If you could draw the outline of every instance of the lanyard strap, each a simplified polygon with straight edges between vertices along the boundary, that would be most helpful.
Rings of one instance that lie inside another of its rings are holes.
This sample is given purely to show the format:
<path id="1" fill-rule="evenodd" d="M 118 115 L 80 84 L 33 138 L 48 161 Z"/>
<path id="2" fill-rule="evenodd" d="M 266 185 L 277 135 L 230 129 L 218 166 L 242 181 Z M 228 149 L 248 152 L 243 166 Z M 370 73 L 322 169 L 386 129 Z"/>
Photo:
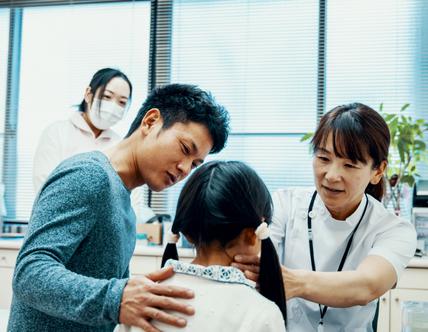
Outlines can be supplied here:
<path id="1" fill-rule="evenodd" d="M 308 212 L 307 222 L 310 254 L 312 270 L 316 272 L 316 268 L 314 256 L 313 242 L 312 227 L 312 221 L 311 214 L 317 193 L 317 191 L 315 191 L 312 196 L 309 207 Z M 357 224 L 351 233 L 350 237 L 346 246 L 346 248 L 338 268 L 337 271 L 341 271 L 348 255 L 353 239 L 354 235 L 356 232 L 360 224 L 363 219 L 367 209 L 368 205 L 368 198 L 365 193 L 366 199 L 365 207 L 362 214 Z M 323 319 L 327 311 L 328 306 L 321 307 L 321 304 L 319 304 L 320 317 L 320 325 L 323 325 Z"/>

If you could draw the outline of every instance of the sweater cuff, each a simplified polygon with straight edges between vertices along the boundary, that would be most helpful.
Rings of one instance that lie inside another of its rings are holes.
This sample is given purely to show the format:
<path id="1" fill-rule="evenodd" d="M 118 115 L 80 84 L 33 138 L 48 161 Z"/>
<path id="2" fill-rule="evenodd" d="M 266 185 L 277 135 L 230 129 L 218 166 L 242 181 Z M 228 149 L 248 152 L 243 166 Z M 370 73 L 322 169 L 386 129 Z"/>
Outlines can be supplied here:
<path id="1" fill-rule="evenodd" d="M 112 321 L 116 324 L 120 323 L 119 322 L 119 317 L 120 307 L 123 291 L 128 281 L 128 278 L 124 279 L 111 279 L 109 287 L 106 295 L 106 299 L 104 307 L 104 316 L 107 320 Z"/>

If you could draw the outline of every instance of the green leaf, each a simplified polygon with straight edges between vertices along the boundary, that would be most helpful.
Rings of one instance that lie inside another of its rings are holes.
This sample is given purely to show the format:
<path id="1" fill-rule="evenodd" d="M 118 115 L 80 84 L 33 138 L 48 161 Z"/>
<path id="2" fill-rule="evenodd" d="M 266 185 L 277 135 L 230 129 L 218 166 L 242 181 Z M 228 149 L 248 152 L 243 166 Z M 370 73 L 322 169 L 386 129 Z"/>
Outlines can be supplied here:
<path id="1" fill-rule="evenodd" d="M 420 140 L 416 140 L 415 139 L 414 144 L 416 150 L 420 150 L 422 151 L 426 150 L 426 143 Z"/>
<path id="2" fill-rule="evenodd" d="M 383 104 L 381 104 L 381 114 L 389 128 L 391 137 L 391 144 L 389 160 L 387 171 L 388 176 L 395 174 L 399 174 L 402 182 L 412 185 L 418 175 L 417 170 L 417 165 L 428 160 L 428 155 L 426 137 L 426 133 L 428 130 L 428 122 L 424 119 L 417 119 L 402 112 L 406 111 L 410 104 L 406 103 L 401 108 L 398 113 L 392 114 L 383 112 Z"/>
<path id="3" fill-rule="evenodd" d="M 401 162 L 405 163 L 405 144 L 402 139 L 397 142 L 397 146 Z"/>
<path id="4" fill-rule="evenodd" d="M 411 104 L 407 103 L 405 104 L 401 107 L 400 112 L 402 112 L 406 110 L 410 105 Z"/>
<path id="5" fill-rule="evenodd" d="M 406 183 L 410 186 L 412 187 L 415 181 L 415 178 L 411 175 L 403 175 L 401 179 L 401 183 Z"/>
<path id="6" fill-rule="evenodd" d="M 383 110 L 383 103 L 381 103 L 379 107 L 379 111 L 382 112 Z"/>
<path id="7" fill-rule="evenodd" d="M 300 140 L 300 142 L 301 142 L 311 139 L 313 137 L 314 133 L 310 132 L 308 133 L 307 133 L 303 136 L 302 137 Z"/>
<path id="8" fill-rule="evenodd" d="M 399 121 L 398 117 L 396 117 L 391 121 L 390 125 L 393 129 L 397 127 L 398 125 L 398 121 Z"/>
<path id="9" fill-rule="evenodd" d="M 398 115 L 394 114 L 386 114 L 388 113 L 384 114 L 384 118 L 387 123 L 388 123 L 394 118 Z"/>

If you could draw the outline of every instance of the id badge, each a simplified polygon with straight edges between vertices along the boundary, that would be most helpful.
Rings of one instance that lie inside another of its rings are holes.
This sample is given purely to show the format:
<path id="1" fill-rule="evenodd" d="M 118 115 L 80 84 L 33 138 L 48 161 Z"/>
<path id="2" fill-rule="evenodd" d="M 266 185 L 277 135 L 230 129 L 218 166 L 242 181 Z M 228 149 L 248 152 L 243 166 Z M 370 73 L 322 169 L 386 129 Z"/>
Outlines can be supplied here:
<path id="1" fill-rule="evenodd" d="M 318 325 L 317 332 L 324 332 L 324 327 L 322 322 L 321 321 Z"/>

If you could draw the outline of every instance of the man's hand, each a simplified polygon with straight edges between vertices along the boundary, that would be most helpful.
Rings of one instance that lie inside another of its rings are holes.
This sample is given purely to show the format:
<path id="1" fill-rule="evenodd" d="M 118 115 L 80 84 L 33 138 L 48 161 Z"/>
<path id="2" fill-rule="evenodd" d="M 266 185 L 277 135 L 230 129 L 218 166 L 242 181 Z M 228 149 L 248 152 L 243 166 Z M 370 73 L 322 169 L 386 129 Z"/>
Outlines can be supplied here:
<path id="1" fill-rule="evenodd" d="M 247 278 L 255 282 L 258 282 L 259 272 L 260 258 L 258 256 L 254 255 L 238 255 L 234 256 L 234 262 L 232 262 L 232 266 L 237 268 L 241 270 L 245 274 L 246 278 Z"/>
<path id="2" fill-rule="evenodd" d="M 190 315 L 194 315 L 194 308 L 179 301 L 173 298 L 190 299 L 194 297 L 194 293 L 190 290 L 180 287 L 163 285 L 156 282 L 170 278 L 174 273 L 171 266 L 149 274 L 144 278 L 134 279 L 136 278 L 129 279 L 123 291 L 119 316 L 119 322 L 123 324 L 135 326 L 142 328 L 145 332 L 161 332 L 150 324 L 150 319 L 155 319 L 161 322 L 178 327 L 184 327 L 186 323 L 185 319 L 167 313 L 162 310 L 171 310 Z"/>

